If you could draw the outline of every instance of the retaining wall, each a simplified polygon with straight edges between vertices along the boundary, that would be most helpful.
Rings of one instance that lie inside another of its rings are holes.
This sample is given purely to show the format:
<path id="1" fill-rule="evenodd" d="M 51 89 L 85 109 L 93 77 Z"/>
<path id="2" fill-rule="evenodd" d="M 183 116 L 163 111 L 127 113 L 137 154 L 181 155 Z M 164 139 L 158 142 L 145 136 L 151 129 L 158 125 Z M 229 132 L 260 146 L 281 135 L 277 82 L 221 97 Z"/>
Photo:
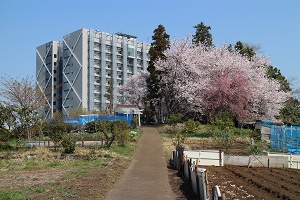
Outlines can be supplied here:
<path id="1" fill-rule="evenodd" d="M 231 156 L 225 155 L 224 158 L 224 164 L 227 165 L 247 166 L 250 167 L 265 167 L 284 168 L 288 168 L 288 159 L 287 157 L 267 156 Z"/>
<path id="2" fill-rule="evenodd" d="M 222 166 L 224 165 L 224 161 L 223 160 L 224 154 L 222 151 L 214 150 L 186 150 L 184 151 L 183 152 L 184 158 L 191 158 L 194 160 L 192 161 L 197 160 L 197 165 L 210 166 Z"/>
<path id="3" fill-rule="evenodd" d="M 283 159 L 287 158 L 288 160 L 288 168 L 299 169 L 300 169 L 300 155 L 294 154 L 277 153 L 270 153 L 269 151 L 268 156 L 279 157 Z"/>

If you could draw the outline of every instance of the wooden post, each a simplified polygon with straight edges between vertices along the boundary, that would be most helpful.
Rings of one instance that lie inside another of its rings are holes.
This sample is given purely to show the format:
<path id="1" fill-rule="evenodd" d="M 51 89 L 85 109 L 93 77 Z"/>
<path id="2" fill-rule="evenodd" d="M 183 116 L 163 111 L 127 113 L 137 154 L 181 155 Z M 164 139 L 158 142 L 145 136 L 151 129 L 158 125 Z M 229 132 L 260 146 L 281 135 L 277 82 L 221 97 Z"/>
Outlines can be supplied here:
<path id="1" fill-rule="evenodd" d="M 222 166 L 222 150 L 219 150 L 219 165 Z"/>
<path id="2" fill-rule="evenodd" d="M 198 167 L 199 166 L 195 165 L 195 172 L 196 180 L 197 194 L 199 200 L 200 198 L 200 193 L 199 182 L 198 171 Z"/>
<path id="3" fill-rule="evenodd" d="M 270 159 L 268 159 L 268 170 L 270 167 Z"/>
<path id="4" fill-rule="evenodd" d="M 181 162 L 180 161 L 181 165 L 181 168 L 180 168 L 182 175 L 183 178 L 184 176 L 184 156 L 182 152 L 180 160 Z"/>
<path id="5" fill-rule="evenodd" d="M 188 177 L 191 185 L 192 182 L 191 179 L 191 161 L 192 163 L 191 159 L 192 161 L 191 157 L 188 161 L 188 173 L 189 177 Z"/>
<path id="6" fill-rule="evenodd" d="M 219 200 L 226 200 L 226 198 L 225 193 L 221 193 L 222 197 L 219 198 Z"/>

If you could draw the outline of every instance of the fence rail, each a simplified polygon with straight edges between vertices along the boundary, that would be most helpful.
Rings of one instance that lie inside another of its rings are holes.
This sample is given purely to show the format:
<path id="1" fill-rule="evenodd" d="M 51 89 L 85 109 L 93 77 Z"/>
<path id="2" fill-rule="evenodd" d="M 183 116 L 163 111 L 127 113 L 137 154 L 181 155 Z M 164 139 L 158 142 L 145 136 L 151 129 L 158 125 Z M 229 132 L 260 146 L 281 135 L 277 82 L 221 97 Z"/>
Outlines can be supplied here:
<path id="1" fill-rule="evenodd" d="M 105 145 L 105 140 L 103 138 L 99 139 L 95 139 L 94 138 L 90 139 L 79 139 L 75 142 L 76 146 L 92 146 L 97 145 L 101 146 Z M 54 147 L 55 145 L 53 141 L 48 140 L 46 141 L 26 141 L 25 144 L 26 147 Z M 58 143 L 57 146 L 60 146 Z"/>

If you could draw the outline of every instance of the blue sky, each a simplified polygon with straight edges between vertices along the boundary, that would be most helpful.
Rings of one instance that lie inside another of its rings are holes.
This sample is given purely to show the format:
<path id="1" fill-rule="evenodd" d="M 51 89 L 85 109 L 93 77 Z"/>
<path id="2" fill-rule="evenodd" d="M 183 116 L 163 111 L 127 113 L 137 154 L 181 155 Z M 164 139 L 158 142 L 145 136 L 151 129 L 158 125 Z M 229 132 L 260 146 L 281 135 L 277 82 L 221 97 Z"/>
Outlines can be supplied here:
<path id="1" fill-rule="evenodd" d="M 66 0 L 62 1 L 54 0 L 49 1 L 35 0 L 0 0 L 0 20 L 1 24 L 0 51 L 1 55 L 0 74 L 14 76 L 35 75 L 35 51 L 36 47 L 52 40 L 62 40 L 62 36 L 79 29 L 83 27 L 95 29 L 111 33 L 121 32 L 138 36 L 138 40 L 150 43 L 153 30 L 160 24 L 165 26 L 167 33 L 171 35 L 171 39 L 183 38 L 195 32 L 194 26 L 201 22 L 210 26 L 214 44 L 218 46 L 239 41 L 261 46 L 261 54 L 269 56 L 273 66 L 279 68 L 284 76 L 300 79 L 300 1 L 296 0 L 225 0 L 153 0 L 118 0 L 110 1 L 106 0 L 84 1 Z"/>

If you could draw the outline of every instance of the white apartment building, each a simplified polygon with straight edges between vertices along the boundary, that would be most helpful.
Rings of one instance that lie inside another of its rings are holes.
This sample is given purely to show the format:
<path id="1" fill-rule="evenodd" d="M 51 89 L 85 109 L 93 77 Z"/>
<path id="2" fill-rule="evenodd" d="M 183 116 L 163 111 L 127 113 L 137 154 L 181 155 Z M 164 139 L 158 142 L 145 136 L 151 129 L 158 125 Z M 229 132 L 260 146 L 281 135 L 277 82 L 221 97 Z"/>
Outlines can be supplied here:
<path id="1" fill-rule="evenodd" d="M 36 77 L 39 88 L 44 92 L 47 99 L 47 105 L 44 110 L 45 116 L 52 117 L 54 112 L 58 111 L 62 112 L 64 116 L 68 116 L 71 110 L 84 108 L 90 113 L 108 108 L 110 103 L 109 99 L 106 99 L 105 95 L 109 86 L 112 82 L 113 88 L 113 105 L 116 106 L 118 101 L 122 96 L 118 93 L 117 86 L 125 84 L 128 77 L 136 73 L 141 70 L 147 69 L 149 58 L 148 53 L 150 45 L 146 43 L 137 41 L 135 36 L 128 35 L 123 33 L 109 34 L 101 31 L 83 28 L 64 36 L 61 42 L 53 41 L 37 47 L 36 52 Z"/>

